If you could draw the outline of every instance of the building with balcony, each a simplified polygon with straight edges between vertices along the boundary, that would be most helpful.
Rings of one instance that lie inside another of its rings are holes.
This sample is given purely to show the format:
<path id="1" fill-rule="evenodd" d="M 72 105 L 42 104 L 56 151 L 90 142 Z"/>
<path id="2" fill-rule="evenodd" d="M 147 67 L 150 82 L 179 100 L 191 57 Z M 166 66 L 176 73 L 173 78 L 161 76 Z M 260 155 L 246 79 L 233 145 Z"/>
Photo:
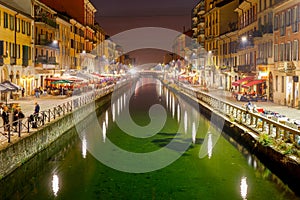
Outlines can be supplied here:
<path id="1" fill-rule="evenodd" d="M 257 51 L 257 46 L 255 46 L 254 41 L 256 37 L 255 33 L 256 33 L 258 29 L 257 18 L 257 0 L 243 0 L 238 6 L 235 10 L 238 14 L 238 39 L 236 44 L 237 46 L 237 62 L 235 67 L 234 65 L 234 71 L 237 73 L 233 81 L 237 81 L 246 77 L 252 76 L 257 79 L 256 65 Z M 255 91 L 256 94 L 265 95 L 266 93 L 266 87 L 263 85 L 266 83 L 262 83 L 259 85 L 254 85 L 250 88 L 244 88 L 240 86 L 236 89 L 240 92 L 246 92 Z"/>
<path id="2" fill-rule="evenodd" d="M 228 82 L 226 74 L 223 73 L 224 70 L 219 70 L 224 66 L 221 66 L 219 62 L 220 48 L 221 43 L 223 44 L 220 38 L 220 35 L 233 31 L 236 29 L 237 19 L 237 13 L 233 11 L 238 7 L 238 0 L 224 0 L 222 1 L 206 1 L 206 13 L 204 14 L 205 18 L 205 48 L 208 53 L 208 59 L 207 64 L 209 68 L 214 69 L 211 81 L 210 82 L 210 86 L 218 88 L 219 87 L 225 88 Z"/>
<path id="3" fill-rule="evenodd" d="M 275 70 L 271 71 L 272 75 L 271 83 L 273 83 L 273 94 L 274 102 L 284 105 L 293 106 L 291 107 L 299 106 L 299 78 L 300 72 L 299 49 L 299 42 L 300 36 L 299 27 L 300 19 L 300 3 L 297 1 L 291 1 L 282 1 L 275 5 L 273 12 L 274 12 L 274 56 L 274 69 Z"/>
<path id="4" fill-rule="evenodd" d="M 204 47 L 205 43 L 205 16 L 204 18 L 205 10 L 205 2 L 206 1 L 202 0 L 193 8 L 192 13 L 192 24 L 193 36 L 200 45 Z"/>
<path id="5" fill-rule="evenodd" d="M 30 94 L 31 86 L 33 79 L 34 70 L 33 66 L 32 57 L 32 47 L 33 49 L 32 34 L 33 18 L 31 15 L 32 9 L 32 5 L 30 0 L 21 0 L 23 6 L 21 7 L 13 1 L 5 0 L 1 0 L 0 3 L 0 60 L 0 82 L 8 80 L 21 86 L 24 87 L 27 94 Z"/>
<path id="6" fill-rule="evenodd" d="M 71 27 L 70 18 L 62 14 L 58 13 L 56 20 L 58 27 L 58 32 L 57 37 L 59 49 L 58 64 L 58 66 L 60 73 L 63 73 L 63 71 L 69 70 L 71 65 L 71 53 L 70 55 L 71 47 L 71 41 L 70 37 Z"/>
<path id="7" fill-rule="evenodd" d="M 70 40 L 70 52 L 71 62 L 70 69 L 81 70 L 81 65 L 83 58 L 84 57 L 82 57 L 85 52 L 85 42 L 84 38 L 85 26 L 84 26 L 80 23 L 77 21 L 73 19 L 70 20 L 71 25 Z"/>
<path id="8" fill-rule="evenodd" d="M 72 36 L 80 34 L 74 37 L 76 38 L 71 37 L 71 51 L 71 55 L 72 59 L 70 68 L 79 70 L 83 70 L 91 72 L 95 70 L 96 60 L 96 56 L 93 52 L 96 42 L 94 39 L 94 35 L 96 34 L 94 27 L 95 21 L 95 15 L 96 9 L 89 0 L 66 0 L 62 1 L 44 0 L 39 0 L 44 3 L 53 9 L 58 12 L 64 13 L 69 16 L 73 20 L 71 23 L 73 28 L 72 32 L 73 32 Z M 76 31 L 81 32 L 76 34 Z"/>
<path id="9" fill-rule="evenodd" d="M 46 78 L 60 74 L 60 69 L 58 61 L 59 59 L 59 27 L 56 21 L 57 16 L 57 12 L 52 9 L 46 5 L 38 1 L 34 1 L 34 45 L 35 43 L 34 50 L 35 74 L 35 87 L 44 87 L 44 81 Z"/>

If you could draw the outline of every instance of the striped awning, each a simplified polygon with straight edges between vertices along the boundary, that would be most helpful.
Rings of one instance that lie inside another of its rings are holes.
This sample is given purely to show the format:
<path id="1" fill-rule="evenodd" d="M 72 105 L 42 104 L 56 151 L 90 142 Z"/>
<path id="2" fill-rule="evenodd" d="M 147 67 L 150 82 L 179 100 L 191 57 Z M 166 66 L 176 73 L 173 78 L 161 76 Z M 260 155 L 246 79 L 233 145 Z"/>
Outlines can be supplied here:
<path id="1" fill-rule="evenodd" d="M 232 83 L 232 86 L 238 86 L 244 83 L 246 83 L 254 79 L 254 77 L 252 76 L 248 76 L 250 77 L 246 77 L 242 79 L 236 81 Z"/>

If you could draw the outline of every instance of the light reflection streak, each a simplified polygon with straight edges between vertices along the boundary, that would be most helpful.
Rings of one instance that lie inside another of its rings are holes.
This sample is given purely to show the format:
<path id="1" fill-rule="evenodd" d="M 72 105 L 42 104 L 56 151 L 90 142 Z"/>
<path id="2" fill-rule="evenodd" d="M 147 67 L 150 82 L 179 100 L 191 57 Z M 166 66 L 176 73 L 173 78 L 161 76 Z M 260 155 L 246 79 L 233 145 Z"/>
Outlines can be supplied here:
<path id="1" fill-rule="evenodd" d="M 177 108 L 177 120 L 179 123 L 180 119 L 180 105 L 178 103 Z"/>
<path id="2" fill-rule="evenodd" d="M 108 111 L 106 111 L 105 116 L 105 120 L 107 126 L 108 124 Z"/>
<path id="3" fill-rule="evenodd" d="M 82 154 L 83 158 L 86 158 L 87 150 L 87 141 L 85 136 L 84 134 L 82 141 Z"/>
<path id="4" fill-rule="evenodd" d="M 55 173 L 52 178 L 52 189 L 54 196 L 57 196 L 57 194 L 59 190 L 59 179 L 57 175 Z"/>
<path id="5" fill-rule="evenodd" d="M 185 110 L 184 117 L 184 132 L 187 133 L 187 113 Z"/>
<path id="6" fill-rule="evenodd" d="M 114 123 L 115 121 L 115 102 L 112 106 L 112 119 Z"/>
<path id="7" fill-rule="evenodd" d="M 192 141 L 195 145 L 196 139 L 196 131 L 195 122 L 193 122 L 192 125 Z"/>
<path id="8" fill-rule="evenodd" d="M 117 103 L 117 114 L 119 117 L 120 111 L 120 98 L 118 98 Z"/>
<path id="9" fill-rule="evenodd" d="M 212 135 L 213 134 L 209 133 L 208 138 L 207 151 L 208 149 L 208 158 L 210 159 L 212 155 L 213 142 L 212 141 Z"/>
<path id="10" fill-rule="evenodd" d="M 103 122 L 102 129 L 103 142 L 105 143 L 106 137 L 106 126 L 105 122 Z"/>
<path id="11" fill-rule="evenodd" d="M 175 106 L 176 108 L 175 101 L 175 97 L 173 97 L 172 108 L 172 115 L 173 119 L 175 115 Z"/>
<path id="12" fill-rule="evenodd" d="M 248 187 L 247 182 L 247 177 L 242 177 L 241 182 L 240 188 L 241 198 L 242 196 L 243 200 L 246 200 L 247 196 L 247 191 Z"/>

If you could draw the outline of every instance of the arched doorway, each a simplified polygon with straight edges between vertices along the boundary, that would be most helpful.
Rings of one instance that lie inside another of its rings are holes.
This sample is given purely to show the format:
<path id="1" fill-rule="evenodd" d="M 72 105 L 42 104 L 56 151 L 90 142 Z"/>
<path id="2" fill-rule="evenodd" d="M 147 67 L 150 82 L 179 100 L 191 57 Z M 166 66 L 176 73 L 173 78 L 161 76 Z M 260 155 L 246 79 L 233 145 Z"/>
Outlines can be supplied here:
<path id="1" fill-rule="evenodd" d="M 269 101 L 272 101 L 273 103 L 273 76 L 271 72 L 269 74 Z"/>

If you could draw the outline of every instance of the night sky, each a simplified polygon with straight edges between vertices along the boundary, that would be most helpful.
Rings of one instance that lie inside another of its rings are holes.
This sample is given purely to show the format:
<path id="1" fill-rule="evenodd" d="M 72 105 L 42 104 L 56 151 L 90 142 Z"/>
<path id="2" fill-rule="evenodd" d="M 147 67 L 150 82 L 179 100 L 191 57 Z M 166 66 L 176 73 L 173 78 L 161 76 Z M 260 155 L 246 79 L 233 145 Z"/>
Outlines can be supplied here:
<path id="1" fill-rule="evenodd" d="M 191 28 L 191 14 L 193 7 L 197 4 L 198 0 L 147 0 L 149 1 L 141 0 L 90 0 L 97 9 L 96 16 L 96 20 L 103 28 L 107 34 L 111 36 L 130 29 L 144 27 L 158 27 L 167 28 L 182 32 Z M 135 57 L 138 63 L 157 62 L 162 61 L 163 57 L 163 53 L 160 51 L 155 51 L 147 49 L 143 51 L 133 52 L 130 54 Z"/>

